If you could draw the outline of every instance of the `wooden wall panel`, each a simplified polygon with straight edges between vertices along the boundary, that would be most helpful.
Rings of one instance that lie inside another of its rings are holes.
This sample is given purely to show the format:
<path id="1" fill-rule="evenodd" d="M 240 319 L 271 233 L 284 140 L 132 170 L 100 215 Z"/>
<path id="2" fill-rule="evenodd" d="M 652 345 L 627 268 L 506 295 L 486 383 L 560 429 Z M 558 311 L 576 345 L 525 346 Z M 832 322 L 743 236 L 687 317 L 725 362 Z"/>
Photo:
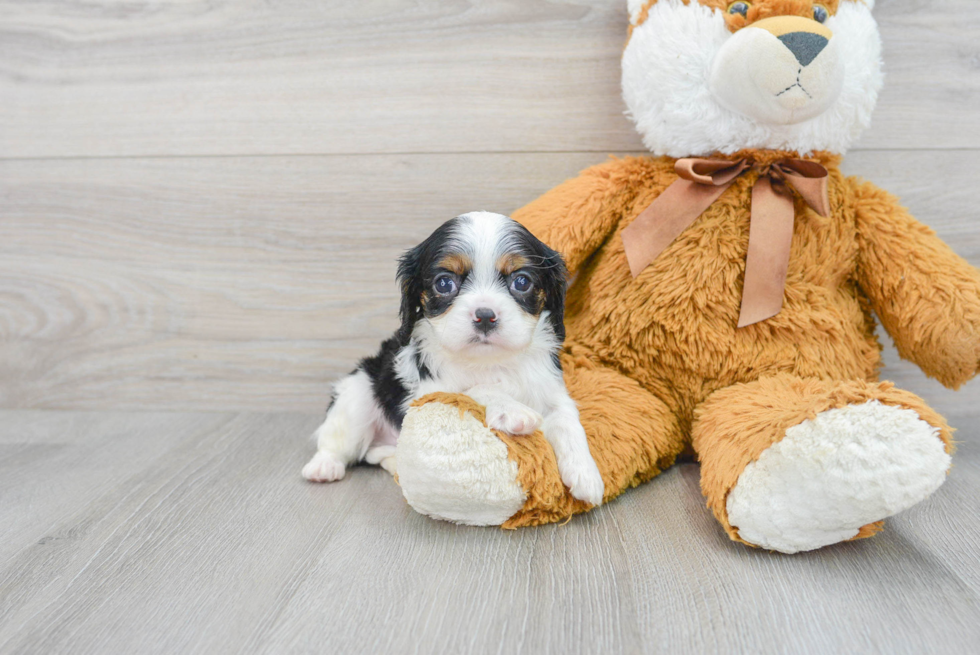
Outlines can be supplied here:
<path id="1" fill-rule="evenodd" d="M 386 156 L 118 159 L 0 161 L 0 406 L 70 408 L 108 406 L 120 408 L 320 410 L 331 379 L 345 373 L 395 328 L 398 298 L 394 275 L 396 257 L 444 220 L 472 208 L 509 212 L 586 166 L 604 160 L 600 154 L 393 155 Z M 971 220 L 972 151 L 866 152 L 852 153 L 844 167 L 902 195 L 909 207 L 973 262 L 980 265 L 980 233 Z M 886 374 L 929 389 L 920 373 L 903 363 Z M 980 400 L 973 388 L 961 396 L 966 403 Z"/>
<path id="2" fill-rule="evenodd" d="M 236 0 L 122 4 L 105 0 L 80 4 L 61 1 L 42 3 L 0 2 L 0 154 L 7 157 L 182 155 L 578 151 L 632 150 L 641 147 L 619 96 L 619 60 L 626 32 L 626 0 L 389 1 L 265 2 Z M 887 82 L 873 125 L 860 144 L 868 148 L 979 147 L 980 129 L 976 108 L 980 90 L 977 42 L 980 20 L 974 0 L 878 0 L 876 11 L 884 39 Z"/>

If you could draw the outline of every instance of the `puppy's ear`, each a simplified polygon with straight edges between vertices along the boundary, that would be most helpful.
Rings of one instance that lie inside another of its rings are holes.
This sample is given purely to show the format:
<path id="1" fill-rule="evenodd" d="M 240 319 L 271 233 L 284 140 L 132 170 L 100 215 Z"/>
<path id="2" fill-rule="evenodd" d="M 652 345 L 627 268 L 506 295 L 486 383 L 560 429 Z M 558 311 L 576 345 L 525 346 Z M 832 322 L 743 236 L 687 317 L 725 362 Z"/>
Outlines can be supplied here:
<path id="1" fill-rule="evenodd" d="M 565 297 L 568 282 L 566 266 L 562 257 L 558 252 L 541 243 L 542 263 L 542 285 L 545 292 L 545 309 L 549 311 L 549 321 L 559 342 L 563 342 L 565 337 L 564 316 Z"/>
<path id="2" fill-rule="evenodd" d="M 397 275 L 402 295 L 400 308 L 401 326 L 398 333 L 401 340 L 407 343 L 416 324 L 423 316 L 422 297 L 425 290 L 425 280 L 427 269 L 437 257 L 459 220 L 458 216 L 444 223 L 419 245 L 406 252 L 399 260 Z"/>
<path id="3" fill-rule="evenodd" d="M 401 325 L 398 333 L 401 341 L 407 341 L 410 337 L 416 323 L 422 315 L 422 305 L 421 300 L 423 289 L 423 254 L 425 250 L 426 242 L 405 252 L 398 261 L 397 277 L 401 293 L 401 301 L 399 313 L 401 321 Z"/>

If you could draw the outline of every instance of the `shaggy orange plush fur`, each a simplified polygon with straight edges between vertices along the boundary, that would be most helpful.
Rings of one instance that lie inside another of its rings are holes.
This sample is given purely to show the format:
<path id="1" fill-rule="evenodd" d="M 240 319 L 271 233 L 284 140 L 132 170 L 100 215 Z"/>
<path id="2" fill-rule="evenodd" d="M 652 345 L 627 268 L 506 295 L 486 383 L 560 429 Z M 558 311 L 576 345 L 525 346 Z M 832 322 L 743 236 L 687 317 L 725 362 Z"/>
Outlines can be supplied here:
<path id="1" fill-rule="evenodd" d="M 797 196 L 795 225 L 782 311 L 772 319 L 737 329 L 749 229 L 751 189 L 759 173 L 746 172 L 648 267 L 633 280 L 623 250 L 621 231 L 677 178 L 671 158 L 624 158 L 590 168 L 516 212 L 514 218 L 563 254 L 575 280 L 569 292 L 566 312 L 567 340 L 562 362 L 569 391 L 578 404 L 591 449 L 606 485 L 607 500 L 663 471 L 685 450 L 696 454 L 702 465 L 702 487 L 709 506 L 732 539 L 741 540 L 726 516 L 726 496 L 747 464 L 784 436 L 786 429 L 824 410 L 872 400 L 911 409 L 936 429 L 949 451 L 952 433 L 944 420 L 917 396 L 877 381 L 881 360 L 872 311 L 880 317 L 902 353 L 947 386 L 957 387 L 975 374 L 980 360 L 980 275 L 885 193 L 867 183 L 841 175 L 835 155 L 819 153 L 811 157 L 829 169 L 830 217 L 820 217 Z M 504 525 L 514 527 L 556 521 L 587 508 L 562 487 L 550 447 L 539 432 L 531 437 L 500 436 L 519 469 L 519 482 L 529 495 L 524 508 Z M 762 164 L 799 154 L 790 152 L 749 151 L 732 154 L 731 160 L 749 157 Z M 442 397 L 439 402 L 452 402 L 482 419 L 482 408 L 465 397 Z M 863 527 L 857 537 L 872 536 L 881 526 L 876 523 Z"/>

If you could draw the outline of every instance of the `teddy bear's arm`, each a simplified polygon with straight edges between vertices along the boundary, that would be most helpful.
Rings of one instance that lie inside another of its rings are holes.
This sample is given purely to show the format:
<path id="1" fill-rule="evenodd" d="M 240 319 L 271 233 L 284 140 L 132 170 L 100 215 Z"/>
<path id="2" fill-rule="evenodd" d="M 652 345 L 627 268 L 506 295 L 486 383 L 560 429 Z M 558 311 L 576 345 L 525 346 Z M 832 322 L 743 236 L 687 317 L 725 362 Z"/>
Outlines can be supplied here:
<path id="1" fill-rule="evenodd" d="M 859 283 L 886 330 L 892 337 L 901 356 L 917 364 L 927 374 L 948 387 L 957 388 L 975 375 L 980 364 L 980 273 L 955 253 L 927 227 L 917 221 L 900 205 L 895 197 L 869 183 L 852 178 L 848 180 L 851 198 L 855 212 L 860 252 L 858 266 Z"/>
<path id="2" fill-rule="evenodd" d="M 613 161 L 587 169 L 578 176 L 564 182 L 515 212 L 512 217 L 523 225 L 542 241 L 562 254 L 570 274 L 574 274 L 588 257 L 598 249 L 615 227 L 623 212 L 626 201 L 624 191 L 626 183 L 615 174 L 620 162 Z"/>

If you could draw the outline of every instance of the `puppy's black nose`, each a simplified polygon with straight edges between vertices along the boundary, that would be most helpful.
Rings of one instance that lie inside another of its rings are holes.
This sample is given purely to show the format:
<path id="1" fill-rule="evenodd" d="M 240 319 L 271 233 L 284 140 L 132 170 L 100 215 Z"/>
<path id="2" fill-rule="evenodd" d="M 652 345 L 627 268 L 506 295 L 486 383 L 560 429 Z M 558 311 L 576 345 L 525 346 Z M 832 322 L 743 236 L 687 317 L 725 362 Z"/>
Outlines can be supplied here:
<path id="1" fill-rule="evenodd" d="M 793 54 L 801 66 L 807 66 L 816 58 L 829 42 L 827 38 L 818 34 L 802 31 L 798 31 L 785 34 L 781 36 L 777 37 Z"/>
<path id="2" fill-rule="evenodd" d="M 496 328 L 497 317 L 494 311 L 488 308 L 478 308 L 475 312 L 474 328 L 487 335 L 492 330 Z"/>

